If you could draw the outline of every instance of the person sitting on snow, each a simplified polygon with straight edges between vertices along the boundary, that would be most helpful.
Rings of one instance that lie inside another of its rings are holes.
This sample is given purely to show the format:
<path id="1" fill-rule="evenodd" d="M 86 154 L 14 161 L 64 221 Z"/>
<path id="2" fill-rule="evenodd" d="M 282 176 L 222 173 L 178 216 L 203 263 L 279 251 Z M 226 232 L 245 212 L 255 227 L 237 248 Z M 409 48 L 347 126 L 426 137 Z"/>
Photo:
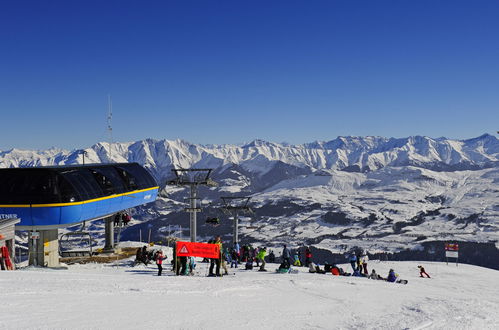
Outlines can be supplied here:
<path id="1" fill-rule="evenodd" d="M 294 261 L 293 265 L 296 266 L 301 267 L 302 263 L 301 265 L 301 261 L 300 261 L 298 252 L 297 251 L 294 255 Z"/>
<path id="2" fill-rule="evenodd" d="M 341 275 L 341 273 L 339 267 L 335 264 L 333 264 L 331 268 L 331 271 L 332 275 L 337 276 Z"/>
<path id="3" fill-rule="evenodd" d="M 389 282 L 396 282 L 398 277 L 398 275 L 393 271 L 395 270 L 391 269 L 390 268 L 389 273 L 386 279 Z"/>
<path id="4" fill-rule="evenodd" d="M 368 279 L 379 280 L 384 280 L 379 274 L 378 275 L 374 269 L 372 269 L 372 271 L 370 275 L 369 274 Z"/>

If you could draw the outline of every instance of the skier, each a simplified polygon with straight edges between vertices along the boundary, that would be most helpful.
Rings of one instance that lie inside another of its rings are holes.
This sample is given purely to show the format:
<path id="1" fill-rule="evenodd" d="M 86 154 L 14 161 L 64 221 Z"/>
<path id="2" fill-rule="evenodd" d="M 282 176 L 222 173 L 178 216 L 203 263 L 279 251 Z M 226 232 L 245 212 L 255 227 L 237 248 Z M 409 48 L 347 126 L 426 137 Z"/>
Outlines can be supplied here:
<path id="1" fill-rule="evenodd" d="M 165 258 L 166 260 L 166 258 L 163 254 L 162 250 L 160 250 L 156 253 L 155 258 L 158 269 L 158 276 L 161 276 L 162 272 L 162 263 Z"/>
<path id="2" fill-rule="evenodd" d="M 257 256 L 257 260 L 260 260 L 262 263 L 260 267 L 259 271 L 266 271 L 265 266 L 266 262 L 265 261 L 266 251 L 266 247 L 264 247 L 260 249 L 259 252 Z M 258 267 L 258 262 L 257 265 Z"/>
<path id="3" fill-rule="evenodd" d="M 288 269 L 291 264 L 290 259 L 291 255 L 289 250 L 285 244 L 282 253 L 282 262 L 283 264 L 287 264 L 289 266 L 287 267 Z"/>
<path id="4" fill-rule="evenodd" d="M 429 278 L 431 277 L 425 272 L 425 271 L 424 267 L 420 265 L 418 267 L 420 271 L 420 277 L 424 277 L 423 278 L 425 277 L 422 275 L 426 275 L 428 279 Z"/>

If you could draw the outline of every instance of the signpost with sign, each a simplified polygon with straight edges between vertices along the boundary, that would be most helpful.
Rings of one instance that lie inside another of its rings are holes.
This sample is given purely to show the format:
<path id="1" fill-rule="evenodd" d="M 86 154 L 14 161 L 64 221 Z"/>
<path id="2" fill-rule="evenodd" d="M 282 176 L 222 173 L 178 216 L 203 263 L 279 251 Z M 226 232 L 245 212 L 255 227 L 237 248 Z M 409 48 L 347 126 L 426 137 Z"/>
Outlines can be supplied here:
<path id="1" fill-rule="evenodd" d="M 189 257 L 187 256 L 196 257 L 200 257 L 214 259 L 220 259 L 220 245 L 218 244 L 201 243 L 191 242 L 177 241 L 175 248 L 175 253 L 177 257 Z M 175 258 L 175 272 L 177 272 L 177 258 Z"/>
<path id="2" fill-rule="evenodd" d="M 455 258 L 456 260 L 456 266 L 458 266 L 458 257 L 459 245 L 455 243 L 445 243 L 446 260 L 447 266 L 448 264 L 448 258 Z"/>

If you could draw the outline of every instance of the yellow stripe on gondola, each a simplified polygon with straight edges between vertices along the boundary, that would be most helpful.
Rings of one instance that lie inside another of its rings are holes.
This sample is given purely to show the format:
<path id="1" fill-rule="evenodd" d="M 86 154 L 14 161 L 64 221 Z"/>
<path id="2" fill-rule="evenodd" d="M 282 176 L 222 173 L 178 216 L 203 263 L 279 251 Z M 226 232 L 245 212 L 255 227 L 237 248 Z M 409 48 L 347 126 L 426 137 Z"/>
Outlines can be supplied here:
<path id="1" fill-rule="evenodd" d="M 7 205 L 0 205 L 0 207 L 17 207 L 21 208 L 34 207 L 54 207 L 67 206 L 80 205 L 94 202 L 113 198 L 130 195 L 137 193 L 148 191 L 152 190 L 159 189 L 159 185 L 155 187 L 139 190 L 137 190 L 125 193 L 119 194 L 115 194 L 108 196 L 98 198 L 94 199 L 76 202 L 60 203 L 41 204 L 37 204 Z"/>

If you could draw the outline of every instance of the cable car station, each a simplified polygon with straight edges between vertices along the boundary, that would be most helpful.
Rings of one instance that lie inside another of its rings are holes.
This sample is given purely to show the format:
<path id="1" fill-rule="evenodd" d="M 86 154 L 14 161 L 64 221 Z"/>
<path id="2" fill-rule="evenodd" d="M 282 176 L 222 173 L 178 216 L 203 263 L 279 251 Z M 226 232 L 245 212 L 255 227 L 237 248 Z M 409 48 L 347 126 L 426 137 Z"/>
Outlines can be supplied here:
<path id="1" fill-rule="evenodd" d="M 155 201 L 157 197 L 159 187 L 156 181 L 143 167 L 136 163 L 114 163 L 110 164 L 98 164 L 0 169 L 0 214 L 8 214 L 13 215 L 21 220 L 16 226 L 16 230 L 29 230 L 29 264 L 50 267 L 59 267 L 59 244 L 58 229 L 104 218 L 106 222 L 106 243 L 105 250 L 110 251 L 114 250 L 114 223 L 116 214 L 128 209 Z"/>

